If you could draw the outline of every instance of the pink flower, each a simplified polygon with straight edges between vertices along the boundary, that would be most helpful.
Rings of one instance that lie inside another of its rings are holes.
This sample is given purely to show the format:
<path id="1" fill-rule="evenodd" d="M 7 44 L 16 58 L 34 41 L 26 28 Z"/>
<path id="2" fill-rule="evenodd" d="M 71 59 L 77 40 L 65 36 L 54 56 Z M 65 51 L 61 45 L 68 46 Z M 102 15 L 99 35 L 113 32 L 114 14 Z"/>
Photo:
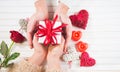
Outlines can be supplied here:
<path id="1" fill-rule="evenodd" d="M 11 36 L 10 37 L 12 41 L 16 42 L 17 43 L 21 43 L 25 41 L 26 39 L 24 36 L 17 31 L 13 31 L 15 30 L 11 31 L 10 30 Z"/>

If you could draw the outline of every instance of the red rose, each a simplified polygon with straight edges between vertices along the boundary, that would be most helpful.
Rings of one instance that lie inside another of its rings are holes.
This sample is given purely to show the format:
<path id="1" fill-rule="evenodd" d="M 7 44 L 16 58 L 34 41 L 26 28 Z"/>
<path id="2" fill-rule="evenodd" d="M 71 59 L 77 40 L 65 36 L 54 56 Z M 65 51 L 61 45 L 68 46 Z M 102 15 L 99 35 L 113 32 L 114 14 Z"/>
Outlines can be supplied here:
<path id="1" fill-rule="evenodd" d="M 13 31 L 15 30 L 11 31 L 10 30 L 11 36 L 10 37 L 12 41 L 16 42 L 17 43 L 21 43 L 25 41 L 26 39 L 24 36 L 17 31 Z"/>

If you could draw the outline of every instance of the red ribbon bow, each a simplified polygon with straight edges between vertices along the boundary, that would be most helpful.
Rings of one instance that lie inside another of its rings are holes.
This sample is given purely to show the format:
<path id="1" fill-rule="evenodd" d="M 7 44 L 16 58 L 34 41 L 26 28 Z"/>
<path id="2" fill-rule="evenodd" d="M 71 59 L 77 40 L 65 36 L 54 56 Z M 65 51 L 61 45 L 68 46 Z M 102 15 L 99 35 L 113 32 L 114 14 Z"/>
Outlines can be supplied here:
<path id="1" fill-rule="evenodd" d="M 62 29 L 60 29 L 64 27 L 68 24 L 62 24 L 62 25 L 55 28 L 53 28 L 56 21 L 58 17 L 58 16 L 57 14 L 53 21 L 51 21 L 47 19 L 45 21 L 46 29 L 44 26 L 40 25 L 39 24 L 39 28 L 36 34 L 38 36 L 36 37 L 41 37 L 46 36 L 45 41 L 44 39 L 44 44 L 45 46 L 50 44 L 55 45 L 53 44 L 58 44 L 56 36 L 57 34 L 58 36 L 57 32 L 62 32 Z"/>

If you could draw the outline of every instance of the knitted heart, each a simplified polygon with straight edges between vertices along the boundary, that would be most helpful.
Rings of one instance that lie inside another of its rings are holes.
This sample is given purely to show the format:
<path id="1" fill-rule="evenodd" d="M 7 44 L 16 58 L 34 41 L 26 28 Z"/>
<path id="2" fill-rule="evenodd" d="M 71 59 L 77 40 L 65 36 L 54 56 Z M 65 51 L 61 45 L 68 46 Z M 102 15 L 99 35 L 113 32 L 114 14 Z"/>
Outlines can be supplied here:
<path id="1" fill-rule="evenodd" d="M 72 25 L 73 25 L 80 28 L 85 29 L 86 29 L 87 24 L 88 20 L 88 16 L 89 16 L 88 12 L 85 10 L 81 10 L 80 13 L 79 11 L 77 15 L 72 15 L 69 17 L 72 23 Z"/>
<path id="2" fill-rule="evenodd" d="M 80 66 L 91 66 L 95 65 L 96 62 L 95 59 L 92 58 L 88 56 L 90 55 L 86 52 L 84 52 L 81 54 L 80 61 Z"/>

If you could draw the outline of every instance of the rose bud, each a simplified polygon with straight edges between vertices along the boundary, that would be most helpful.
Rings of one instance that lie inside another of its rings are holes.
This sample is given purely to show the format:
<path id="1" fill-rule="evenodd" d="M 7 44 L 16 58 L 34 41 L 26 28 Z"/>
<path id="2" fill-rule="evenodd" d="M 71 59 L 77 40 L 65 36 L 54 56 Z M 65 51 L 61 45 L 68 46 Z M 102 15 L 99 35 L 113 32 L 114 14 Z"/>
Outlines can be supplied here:
<path id="1" fill-rule="evenodd" d="M 21 43 L 25 41 L 26 39 L 24 36 L 17 31 L 11 30 L 13 31 L 10 31 L 11 34 L 10 39 L 15 42 L 17 43 Z"/>

